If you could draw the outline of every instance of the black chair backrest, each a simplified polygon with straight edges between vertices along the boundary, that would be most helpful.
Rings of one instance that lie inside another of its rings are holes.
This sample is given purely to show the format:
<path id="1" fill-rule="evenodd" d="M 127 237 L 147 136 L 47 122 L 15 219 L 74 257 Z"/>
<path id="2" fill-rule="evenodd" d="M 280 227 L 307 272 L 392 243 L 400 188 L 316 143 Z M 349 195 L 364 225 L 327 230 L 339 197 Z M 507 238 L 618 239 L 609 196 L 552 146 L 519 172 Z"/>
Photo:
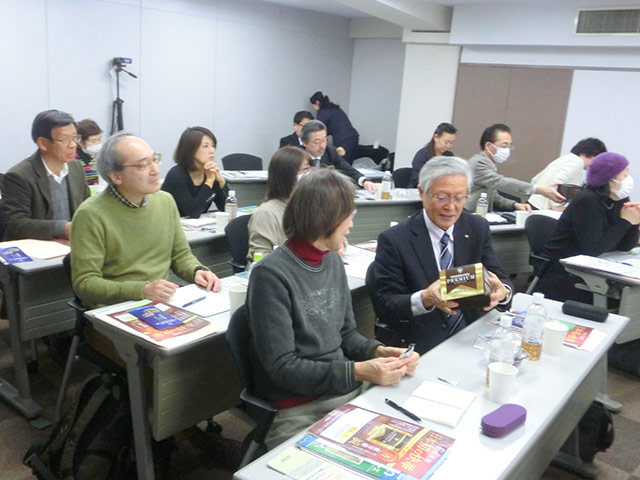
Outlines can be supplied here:
<path id="1" fill-rule="evenodd" d="M 553 236 L 558 221 L 551 217 L 544 215 L 532 214 L 527 219 L 525 225 L 525 229 L 532 255 L 539 255 L 542 253 L 547 242 Z"/>
<path id="2" fill-rule="evenodd" d="M 404 167 L 393 171 L 392 176 L 393 176 L 394 184 L 396 188 L 408 188 L 412 172 L 412 168 L 408 167 Z"/>
<path id="3" fill-rule="evenodd" d="M 241 215 L 232 220 L 225 228 L 225 233 L 226 239 L 232 259 L 232 265 L 240 271 L 242 271 L 246 265 L 246 259 L 249 247 L 248 243 L 249 241 L 248 223 L 252 215 Z"/>
<path id="4" fill-rule="evenodd" d="M 262 159 L 259 157 L 254 155 L 243 153 L 233 153 L 222 158 L 222 163 L 225 170 L 262 170 Z"/>
<path id="5" fill-rule="evenodd" d="M 250 331 L 248 321 L 248 313 L 245 305 L 241 305 L 233 314 L 230 320 L 225 337 L 229 345 L 235 363 L 238 368 L 243 384 L 248 391 L 253 393 L 254 389 L 252 362 L 250 352 L 251 347 L 250 342 Z"/>

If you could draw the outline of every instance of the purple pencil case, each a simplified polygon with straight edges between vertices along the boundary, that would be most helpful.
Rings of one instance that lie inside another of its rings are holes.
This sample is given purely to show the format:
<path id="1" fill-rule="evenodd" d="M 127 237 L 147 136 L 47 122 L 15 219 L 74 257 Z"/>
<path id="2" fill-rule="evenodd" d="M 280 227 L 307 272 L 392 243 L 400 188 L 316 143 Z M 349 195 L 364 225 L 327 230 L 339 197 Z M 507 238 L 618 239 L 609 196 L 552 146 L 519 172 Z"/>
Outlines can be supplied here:
<path id="1" fill-rule="evenodd" d="M 490 437 L 502 437 L 524 423 L 526 418 L 526 409 L 520 405 L 512 404 L 505 404 L 483 417 L 481 423 L 482 429 L 484 434 Z"/>

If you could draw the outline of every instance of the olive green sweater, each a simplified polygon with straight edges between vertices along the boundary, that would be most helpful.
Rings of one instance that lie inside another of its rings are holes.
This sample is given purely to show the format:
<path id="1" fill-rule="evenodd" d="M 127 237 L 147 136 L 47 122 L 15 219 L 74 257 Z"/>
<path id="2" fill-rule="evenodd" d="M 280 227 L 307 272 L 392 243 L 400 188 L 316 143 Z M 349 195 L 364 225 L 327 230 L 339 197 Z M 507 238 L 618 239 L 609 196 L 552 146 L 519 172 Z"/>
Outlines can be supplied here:
<path id="1" fill-rule="evenodd" d="M 71 233 L 71 252 L 72 282 L 75 293 L 86 306 L 93 307 L 108 305 L 128 300 L 143 300 L 143 289 L 146 283 L 160 279 L 168 279 L 170 269 L 181 278 L 188 282 L 193 282 L 195 269 L 202 265 L 192 254 L 180 223 L 177 207 L 171 195 L 162 191 L 147 196 L 147 204 L 139 208 L 132 208 L 125 205 L 106 191 L 85 201 L 78 209 L 73 218 Z"/>

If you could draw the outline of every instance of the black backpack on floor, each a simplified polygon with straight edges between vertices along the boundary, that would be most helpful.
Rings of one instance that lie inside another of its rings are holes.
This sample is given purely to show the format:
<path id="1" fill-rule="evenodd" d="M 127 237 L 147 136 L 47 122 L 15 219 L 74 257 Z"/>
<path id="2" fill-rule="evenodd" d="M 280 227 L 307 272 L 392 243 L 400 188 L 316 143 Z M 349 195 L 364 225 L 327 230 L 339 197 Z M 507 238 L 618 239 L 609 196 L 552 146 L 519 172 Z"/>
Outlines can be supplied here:
<path id="1" fill-rule="evenodd" d="M 33 445 L 26 454 L 23 461 L 39 479 L 45 480 L 68 479 L 115 480 L 136 478 L 136 472 L 131 415 L 126 379 L 119 375 L 104 373 L 90 379 L 82 386 L 76 399 L 60 421 L 55 426 L 48 440 L 43 444 Z"/>
<path id="2" fill-rule="evenodd" d="M 592 463 L 596 453 L 607 450 L 613 443 L 615 434 L 612 414 L 599 402 L 593 401 L 589 408 L 578 424 L 579 434 L 579 446 L 580 456 L 583 461 L 587 463 Z"/>

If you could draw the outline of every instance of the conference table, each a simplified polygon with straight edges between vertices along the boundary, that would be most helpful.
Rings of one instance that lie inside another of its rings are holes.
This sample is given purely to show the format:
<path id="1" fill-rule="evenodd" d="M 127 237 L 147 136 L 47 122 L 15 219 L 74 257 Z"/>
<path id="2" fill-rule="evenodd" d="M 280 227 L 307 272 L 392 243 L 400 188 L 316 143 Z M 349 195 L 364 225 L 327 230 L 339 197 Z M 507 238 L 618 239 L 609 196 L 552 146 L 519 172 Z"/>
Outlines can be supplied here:
<path id="1" fill-rule="evenodd" d="M 385 404 L 384 398 L 389 398 L 400 404 L 424 381 L 436 381 L 440 378 L 458 382 L 458 387 L 476 393 L 477 397 L 454 428 L 424 420 L 421 424 L 453 438 L 455 442 L 447 459 L 433 475 L 432 479 L 538 479 L 571 434 L 595 397 L 606 374 L 604 361 L 607 350 L 627 324 L 629 318 L 611 314 L 605 323 L 597 323 L 564 315 L 558 302 L 544 300 L 549 317 L 566 320 L 593 328 L 607 334 L 592 352 L 563 347 L 561 356 L 553 356 L 543 353 L 539 362 L 529 362 L 524 372 L 516 378 L 516 385 L 510 402 L 521 405 L 528 411 L 525 424 L 502 438 L 491 438 L 483 435 L 480 430 L 481 418 L 500 406 L 488 398 L 485 383 L 486 362 L 483 351 L 472 348 L 478 337 L 490 334 L 493 328 L 486 322 L 499 314 L 491 312 L 422 356 L 415 376 L 403 378 L 399 385 L 388 387 L 373 387 L 351 402 L 360 407 L 396 417 L 403 415 Z M 234 474 L 234 480 L 283 480 L 283 476 L 267 466 L 268 462 L 303 436 L 304 431 Z M 529 295 L 517 294 L 514 298 L 514 308 L 523 309 L 531 302 Z"/>
<path id="2" fill-rule="evenodd" d="M 225 337 L 230 315 L 228 311 L 206 318 L 216 326 L 217 332 L 213 335 L 197 339 L 187 344 L 169 351 L 131 333 L 103 321 L 97 317 L 100 313 L 119 312 L 138 302 L 126 302 L 119 304 L 86 312 L 86 316 L 98 331 L 110 339 L 126 365 L 134 432 L 138 478 L 149 480 L 154 478 L 152 445 L 151 438 L 159 441 L 212 417 L 240 403 L 239 396 L 242 386 Z M 363 335 L 373 336 L 373 311 L 367 295 L 363 279 L 349 277 L 349 281 L 358 329 Z M 222 278 L 223 286 L 246 283 L 246 279 L 235 276 Z M 149 388 L 148 366 L 151 370 L 151 387 Z"/>

